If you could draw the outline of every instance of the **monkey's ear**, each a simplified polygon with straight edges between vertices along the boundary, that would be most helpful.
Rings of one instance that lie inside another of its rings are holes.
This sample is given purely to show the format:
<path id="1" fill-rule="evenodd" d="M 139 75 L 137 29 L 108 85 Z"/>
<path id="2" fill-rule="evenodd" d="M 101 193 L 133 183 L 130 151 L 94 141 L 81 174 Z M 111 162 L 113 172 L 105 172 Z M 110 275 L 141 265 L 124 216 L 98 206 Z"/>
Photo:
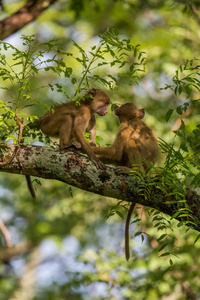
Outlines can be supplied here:
<path id="1" fill-rule="evenodd" d="M 144 118 L 145 114 L 145 110 L 144 109 L 140 109 L 139 112 L 139 117 L 140 119 Z"/>
<path id="2" fill-rule="evenodd" d="M 86 93 L 89 94 L 94 98 L 96 95 L 97 90 L 94 88 L 91 89 Z"/>
<path id="3" fill-rule="evenodd" d="M 115 103 L 114 109 L 115 115 L 118 116 L 120 115 L 119 110 L 119 105 L 118 107 Z"/>

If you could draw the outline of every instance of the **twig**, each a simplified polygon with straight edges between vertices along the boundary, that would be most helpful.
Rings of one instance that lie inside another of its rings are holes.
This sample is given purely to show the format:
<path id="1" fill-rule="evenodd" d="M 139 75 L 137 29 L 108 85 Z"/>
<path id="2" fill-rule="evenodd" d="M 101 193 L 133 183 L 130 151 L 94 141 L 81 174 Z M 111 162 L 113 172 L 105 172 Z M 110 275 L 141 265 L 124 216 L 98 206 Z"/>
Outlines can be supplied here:
<path id="1" fill-rule="evenodd" d="M 23 124 L 23 117 L 21 123 L 19 119 L 16 114 L 15 112 L 15 116 L 14 118 L 15 122 L 19 125 L 19 129 L 18 136 L 17 144 L 14 149 L 13 152 L 12 156 L 7 160 L 3 161 L 5 162 L 0 162 L 0 166 L 5 166 L 10 164 L 13 160 L 16 155 L 22 141 Z"/>
<path id="2" fill-rule="evenodd" d="M 0 221 L 0 229 L 4 237 L 6 245 L 8 248 L 12 247 L 13 245 L 11 242 L 10 233 L 7 228 L 1 220 Z"/>
<path id="3" fill-rule="evenodd" d="M 188 4 L 189 7 L 192 13 L 196 19 L 199 25 L 200 25 L 200 17 L 199 16 L 192 5 L 190 4 Z"/>

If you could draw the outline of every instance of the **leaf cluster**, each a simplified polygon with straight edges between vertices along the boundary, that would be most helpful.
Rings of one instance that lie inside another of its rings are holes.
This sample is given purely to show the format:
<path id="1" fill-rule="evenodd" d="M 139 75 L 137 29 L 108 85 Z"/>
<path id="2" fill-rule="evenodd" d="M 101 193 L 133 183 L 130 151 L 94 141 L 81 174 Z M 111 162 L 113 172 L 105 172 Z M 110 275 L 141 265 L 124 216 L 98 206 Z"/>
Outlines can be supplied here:
<path id="1" fill-rule="evenodd" d="M 171 89 L 174 93 L 177 96 L 182 94 L 183 93 L 185 94 L 188 99 L 192 96 L 194 90 L 200 91 L 200 68 L 199 59 L 193 58 L 195 59 L 187 60 L 182 64 L 179 67 L 175 72 L 175 75 L 172 80 L 174 84 L 166 84 L 164 88 L 161 88 L 165 90 L 167 89 Z M 180 107 L 179 110 L 180 114 L 181 112 Z M 187 109 L 187 106 L 186 108 L 183 109 Z"/>
<path id="2" fill-rule="evenodd" d="M 35 41 L 34 36 L 26 36 L 22 37 L 23 45 L 23 49 L 21 50 L 6 42 L 1 42 L 0 69 L 0 77 L 3 82 L 9 82 L 9 86 L 4 85 L 0 87 L 3 90 L 8 92 L 3 94 L 6 98 L 2 103 L 0 108 L 3 112 L 0 117 L 1 131 L 3 133 L 3 139 L 13 139 L 13 135 L 17 132 L 18 127 L 13 121 L 13 114 L 16 114 L 21 120 L 25 117 L 29 122 L 34 120 L 37 116 L 28 116 L 22 112 L 27 106 L 37 105 L 42 104 L 42 100 L 36 100 L 33 95 L 35 84 L 38 75 L 42 72 L 51 72 L 57 76 L 66 78 L 71 86 L 70 90 L 74 91 L 73 100 L 78 104 L 83 97 L 81 93 L 97 83 L 114 91 L 119 85 L 120 78 L 125 78 L 129 84 L 137 83 L 139 79 L 138 72 L 145 70 L 145 59 L 144 52 L 139 51 L 139 45 L 133 46 L 130 40 L 121 38 L 118 30 L 107 30 L 104 34 L 98 36 L 99 44 L 92 46 L 88 52 L 83 49 L 79 44 L 73 41 L 74 48 L 78 50 L 79 57 L 72 53 L 63 51 L 62 46 L 55 40 L 34 45 Z M 57 82 L 53 84 L 49 83 L 48 87 L 52 90 L 63 94 L 65 98 L 69 99 L 71 97 L 64 90 L 63 85 Z M 81 65 L 82 71 L 78 79 L 74 74 L 73 65 L 73 59 Z M 40 141 L 45 140 L 40 133 L 32 133 L 30 130 L 30 136 L 34 138 L 38 137 Z M 12 57 L 11 63 L 7 58 L 7 53 L 11 53 Z M 68 64 L 66 57 L 71 57 L 72 63 Z M 112 68 L 113 71 L 108 72 L 108 68 Z M 46 109 L 51 109 L 47 105 Z M 10 99 L 7 98 L 9 94 Z"/>
<path id="3" fill-rule="evenodd" d="M 200 169 L 199 165 L 200 159 L 200 142 L 199 138 L 200 130 L 200 123 L 193 124 L 192 130 L 187 127 L 187 120 L 196 110 L 198 114 L 200 98 L 199 100 L 200 82 L 200 67 L 198 59 L 191 59 L 193 60 L 188 60 L 178 68 L 173 79 L 173 85 L 166 85 L 166 89 L 170 88 L 176 96 L 180 95 L 186 98 L 181 105 L 179 105 L 175 108 L 170 108 L 166 114 L 166 121 L 168 122 L 173 115 L 179 119 L 180 125 L 177 129 L 173 131 L 175 135 L 173 145 L 168 145 L 162 140 L 160 144 L 163 151 L 166 155 L 166 159 L 165 164 L 168 169 L 177 174 L 182 183 L 188 183 L 186 184 L 195 188 L 200 187 Z"/>

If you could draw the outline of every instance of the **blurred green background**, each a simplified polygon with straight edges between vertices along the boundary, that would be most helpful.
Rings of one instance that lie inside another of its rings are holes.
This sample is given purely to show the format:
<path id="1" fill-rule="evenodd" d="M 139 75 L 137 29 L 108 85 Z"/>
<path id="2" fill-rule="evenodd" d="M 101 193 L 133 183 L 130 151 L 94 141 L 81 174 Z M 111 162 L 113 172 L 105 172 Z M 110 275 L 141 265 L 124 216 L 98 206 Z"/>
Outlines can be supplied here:
<path id="1" fill-rule="evenodd" d="M 199 250 L 200 242 L 194 243 L 197 232 L 190 230 L 186 232 L 186 228 L 178 228 L 176 222 L 168 233 L 173 236 L 173 246 L 176 250 L 174 256 L 159 258 L 157 238 L 158 234 L 144 208 L 140 207 L 136 210 L 143 221 L 131 226 L 131 257 L 128 264 L 124 257 L 124 221 L 117 214 L 106 220 L 105 218 L 111 208 L 117 204 L 116 200 L 102 197 L 76 189 L 55 181 L 41 180 L 42 186 L 34 184 L 37 189 L 37 200 L 34 204 L 27 189 L 25 178 L 21 176 L 1 173 L 0 180 L 0 218 L 10 231 L 12 243 L 16 245 L 13 251 L 7 250 L 2 234 L 0 250 L 0 300 L 27 300 L 74 300 L 98 300 L 102 299 L 115 300 L 136 299 L 187 300 L 200 299 L 200 284 L 199 273 L 200 265 Z M 198 1 L 114 0 L 59 0 L 33 22 L 5 40 L 18 48 L 22 47 L 20 39 L 21 35 L 36 35 L 36 43 L 57 39 L 62 43 L 65 51 L 77 51 L 73 46 L 72 40 L 76 41 L 82 48 L 87 49 L 98 42 L 97 35 L 104 33 L 107 29 L 118 28 L 122 36 L 131 40 L 133 45 L 140 44 L 140 50 L 146 53 L 146 69 L 140 76 L 141 80 L 138 85 L 128 86 L 122 81 L 118 90 L 114 92 L 108 91 L 113 103 L 133 102 L 141 108 L 145 108 L 146 113 L 144 121 L 155 131 L 157 136 L 171 143 L 174 137 L 173 130 L 177 129 L 180 121 L 178 114 L 173 114 L 169 122 L 165 121 L 168 109 L 172 109 L 186 101 L 185 95 L 177 96 L 169 89 L 163 90 L 166 84 L 171 84 L 177 68 L 188 59 L 199 58 L 200 38 L 200 14 Z M 64 78 L 41 72 L 35 86 L 34 97 L 49 105 L 66 101 L 60 93 L 46 89 L 36 90 L 40 86 L 57 82 L 73 97 L 74 90 Z M 97 116 L 97 135 L 102 137 L 101 146 L 113 142 L 119 123 L 110 108 L 108 114 L 103 118 Z M 4 1 L 4 11 L 0 12 L 1 20 L 19 9 L 27 1 Z M 184 118 L 188 132 L 198 120 L 199 109 L 197 107 Z M 27 113 L 39 116 L 45 113 L 45 107 L 38 106 L 27 109 Z M 146 233 L 143 243 L 140 236 L 132 238 L 136 231 L 142 231 Z M 74 67 L 77 77 L 81 71 L 74 61 Z M 8 94 L 2 91 L 0 99 L 7 99 Z M 162 165 L 164 155 L 160 154 L 158 165 Z M 197 92 L 192 99 L 200 99 Z M 173 267 L 169 263 L 169 259 L 173 260 Z M 16 87 L 10 87 L 14 93 Z M 125 217 L 127 211 L 122 211 Z"/>

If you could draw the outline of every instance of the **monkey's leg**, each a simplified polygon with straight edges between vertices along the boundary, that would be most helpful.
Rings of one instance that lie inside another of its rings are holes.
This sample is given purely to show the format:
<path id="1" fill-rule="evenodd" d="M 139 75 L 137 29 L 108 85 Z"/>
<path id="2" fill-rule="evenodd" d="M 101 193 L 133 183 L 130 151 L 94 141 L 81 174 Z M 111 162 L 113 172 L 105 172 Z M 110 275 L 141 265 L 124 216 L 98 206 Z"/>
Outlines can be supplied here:
<path id="1" fill-rule="evenodd" d="M 125 256 L 127 261 L 128 261 L 130 256 L 129 243 L 129 229 L 131 217 L 135 206 L 135 203 L 131 203 L 131 204 L 128 211 L 125 227 Z"/>
<path id="2" fill-rule="evenodd" d="M 94 114 L 92 114 L 87 128 L 86 131 L 87 132 L 90 134 L 90 140 L 89 142 L 90 146 L 96 147 L 96 139 L 95 141 L 96 135 L 96 122 Z"/>
<path id="3" fill-rule="evenodd" d="M 140 153 L 138 149 L 131 147 L 130 146 L 127 150 L 127 152 L 129 160 L 131 166 L 135 166 L 138 173 L 145 173 L 145 171 L 143 167 L 142 158 Z"/>
<path id="4" fill-rule="evenodd" d="M 94 149 L 96 149 L 96 147 L 91 147 L 87 141 L 86 140 L 82 132 L 77 130 L 76 133 L 78 140 L 80 141 L 82 150 L 87 154 L 90 159 L 91 159 L 98 169 L 105 169 L 105 166 L 103 162 L 98 158 L 96 156 L 93 150 Z"/>
<path id="5" fill-rule="evenodd" d="M 144 173 L 144 170 L 142 162 L 142 158 L 139 150 L 136 143 L 133 139 L 130 139 L 127 143 L 125 149 L 126 150 L 124 150 L 128 157 L 128 166 L 119 166 L 115 169 L 117 174 L 129 174 L 131 170 L 130 166 L 134 166 L 136 169 L 135 171 L 139 173 Z"/>
<path id="6" fill-rule="evenodd" d="M 72 146 L 70 145 L 69 144 L 71 139 L 72 131 L 73 120 L 71 116 L 70 115 L 66 115 L 59 129 L 60 149 L 66 148 Z"/>
<path id="7" fill-rule="evenodd" d="M 96 136 L 96 130 L 97 129 L 93 128 L 89 131 L 90 135 L 90 139 L 89 144 L 94 147 L 96 147 L 97 146 L 95 138 Z"/>
<path id="8" fill-rule="evenodd" d="M 88 126 L 88 122 L 90 118 L 90 114 L 87 110 L 85 113 L 81 115 L 76 117 L 74 123 L 74 128 L 75 136 L 77 139 L 81 144 L 82 148 L 86 153 L 90 159 L 91 159 L 98 169 L 105 169 L 105 165 L 97 158 L 93 150 L 96 147 L 91 147 L 85 138 L 84 133 Z"/>

